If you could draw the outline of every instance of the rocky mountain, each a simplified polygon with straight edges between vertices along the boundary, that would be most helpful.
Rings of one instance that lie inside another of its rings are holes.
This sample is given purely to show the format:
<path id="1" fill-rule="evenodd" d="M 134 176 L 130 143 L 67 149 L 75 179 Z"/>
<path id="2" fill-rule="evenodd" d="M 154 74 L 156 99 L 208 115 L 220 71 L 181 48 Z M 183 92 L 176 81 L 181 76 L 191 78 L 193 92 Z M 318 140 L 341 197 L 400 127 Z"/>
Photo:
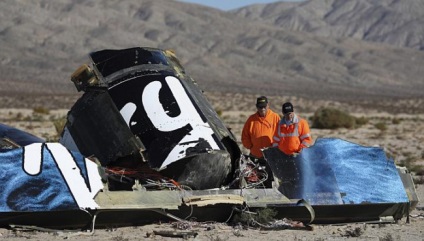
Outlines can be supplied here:
<path id="1" fill-rule="evenodd" d="M 313 5 L 320 5 L 321 0 L 313 0 L 302 3 L 281 3 L 242 9 L 233 13 L 172 0 L 110 0 L 106 1 L 82 0 L 75 1 L 69 0 L 5 0 L 0 2 L 0 94 L 62 94 L 77 93 L 69 78 L 72 72 L 85 62 L 88 53 L 103 49 L 116 49 L 143 46 L 174 49 L 188 72 L 198 83 L 201 88 L 207 91 L 237 92 L 258 94 L 299 96 L 308 98 L 339 99 L 421 98 L 424 94 L 423 70 L 424 52 L 412 47 L 408 48 L 361 40 L 349 35 L 333 36 L 319 35 L 312 31 L 298 31 L 307 27 L 291 28 L 268 22 L 280 13 L 280 19 L 291 18 L 290 12 L 271 12 L 264 9 L 286 9 L 295 8 L 296 12 L 311 11 Z M 337 16 L 323 18 L 338 9 L 331 11 L 327 9 L 345 1 L 326 1 L 332 3 L 316 9 L 316 14 L 302 14 L 303 23 L 311 22 L 319 26 L 329 25 L 323 19 L 337 21 Z M 360 8 L 380 1 L 351 0 L 346 1 Z M 353 23 L 359 21 L 355 13 L 349 18 L 343 14 L 343 19 L 349 19 Z M 367 36 L 374 36 L 376 29 L 370 28 Z M 387 0 L 382 1 L 382 7 L 387 6 Z M 355 32 L 346 26 L 345 32 Z M 302 26 L 297 19 L 294 25 Z M 258 9 L 256 18 L 253 9 Z M 302 4 L 308 7 L 302 10 Z"/>
<path id="2" fill-rule="evenodd" d="M 385 43 L 401 47 L 408 47 L 420 50 L 424 50 L 424 1 L 420 0 L 356 0 L 352 1 L 340 0 L 312 0 L 300 2 L 277 2 L 272 4 L 260 5 L 254 5 L 238 9 L 232 12 L 238 15 L 256 21 L 290 30 L 303 31 L 312 33 L 316 35 L 330 37 L 346 37 L 381 43 Z"/>

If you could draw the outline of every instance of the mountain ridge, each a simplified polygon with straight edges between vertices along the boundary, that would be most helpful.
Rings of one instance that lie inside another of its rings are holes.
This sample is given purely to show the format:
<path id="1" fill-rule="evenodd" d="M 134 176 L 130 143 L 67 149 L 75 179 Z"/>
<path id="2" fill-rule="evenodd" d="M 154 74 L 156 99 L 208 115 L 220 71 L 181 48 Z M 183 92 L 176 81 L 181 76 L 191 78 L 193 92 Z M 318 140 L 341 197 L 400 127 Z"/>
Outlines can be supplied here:
<path id="1" fill-rule="evenodd" d="M 422 37 L 424 33 L 424 16 L 422 13 L 424 10 L 424 2 L 419 0 L 411 0 L 407 1 L 397 0 L 357 0 L 353 1 L 335 0 L 327 0 L 325 1 L 308 1 L 285 3 L 287 2 L 280 2 L 243 7 L 232 11 L 236 15 L 275 26 L 283 27 L 286 29 L 313 33 L 320 36 L 333 37 L 349 37 L 372 42 L 385 43 L 400 47 L 406 47 L 420 50 L 424 50 L 424 40 Z"/>
<path id="2" fill-rule="evenodd" d="M 287 29 L 234 13 L 182 2 L 161 0 L 92 1 L 88 0 L 73 1 L 59 0 L 52 2 L 46 0 L 22 1 L 5 0 L 0 3 L 0 18 L 1 94 L 20 93 L 41 94 L 45 93 L 70 94 L 77 92 L 69 79 L 72 72 L 87 60 L 88 53 L 103 49 L 117 49 L 141 46 L 174 49 L 187 71 L 199 84 L 202 89 L 209 91 L 252 93 L 271 95 L 293 95 L 310 98 L 344 100 L 364 99 L 419 98 L 423 97 L 424 84 L 420 76 L 424 75 L 421 65 L 424 61 L 424 53 L 413 48 L 399 47 L 386 43 L 376 43 L 348 37 L 334 37 L 318 36 L 314 33 Z M 312 0 L 309 4 L 319 2 Z"/>

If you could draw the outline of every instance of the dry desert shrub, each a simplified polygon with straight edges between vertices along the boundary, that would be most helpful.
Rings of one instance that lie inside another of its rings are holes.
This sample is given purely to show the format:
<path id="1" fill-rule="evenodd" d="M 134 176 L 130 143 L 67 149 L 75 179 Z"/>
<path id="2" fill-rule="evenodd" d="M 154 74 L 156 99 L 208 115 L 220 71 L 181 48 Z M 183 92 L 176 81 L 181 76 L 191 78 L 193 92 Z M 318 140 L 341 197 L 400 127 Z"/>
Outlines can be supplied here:
<path id="1" fill-rule="evenodd" d="M 62 133 L 67 121 L 66 117 L 62 118 L 61 118 L 54 120 L 53 119 L 53 124 L 57 133 L 57 135 L 60 135 Z"/>
<path id="2" fill-rule="evenodd" d="M 392 235 L 390 234 L 386 234 L 384 237 L 380 238 L 380 241 L 389 241 L 400 240 L 398 239 L 394 239 Z"/>
<path id="3" fill-rule="evenodd" d="M 49 109 L 48 109 L 44 107 L 36 107 L 34 108 L 33 109 L 33 114 L 39 114 L 48 115 L 50 113 Z"/>
<path id="4" fill-rule="evenodd" d="M 360 237 L 364 232 L 364 231 L 361 227 L 357 227 L 351 230 L 346 230 L 346 232 L 345 236 L 348 237 Z"/>
<path id="5" fill-rule="evenodd" d="M 375 124 L 374 127 L 381 131 L 386 131 L 387 129 L 387 125 L 383 122 L 379 122 Z"/>
<path id="6" fill-rule="evenodd" d="M 401 123 L 401 119 L 399 118 L 393 118 L 392 120 L 392 124 L 393 124 L 397 125 Z"/>
<path id="7" fill-rule="evenodd" d="M 415 176 L 413 179 L 413 180 L 416 185 L 420 184 L 424 184 L 424 176 L 420 175 L 422 176 Z"/>
<path id="8" fill-rule="evenodd" d="M 228 237 L 222 237 L 218 235 L 214 236 L 216 235 L 210 235 L 206 237 L 209 239 L 207 240 L 214 241 L 223 241 L 228 240 Z"/>
<path id="9" fill-rule="evenodd" d="M 364 117 L 359 118 L 358 123 L 356 118 L 340 110 L 333 108 L 322 108 L 317 110 L 312 117 L 312 128 L 325 129 L 329 129 L 346 128 L 351 129 L 356 127 L 360 124 L 367 123 Z"/>

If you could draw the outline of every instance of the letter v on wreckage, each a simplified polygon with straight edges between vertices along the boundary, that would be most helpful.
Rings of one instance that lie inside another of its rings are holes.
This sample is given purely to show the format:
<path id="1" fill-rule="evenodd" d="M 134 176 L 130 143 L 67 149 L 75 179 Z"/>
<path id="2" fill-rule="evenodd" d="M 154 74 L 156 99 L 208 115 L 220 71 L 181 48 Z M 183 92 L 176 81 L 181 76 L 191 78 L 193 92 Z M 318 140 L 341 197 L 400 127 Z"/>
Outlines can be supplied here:
<path id="1" fill-rule="evenodd" d="M 396 167 L 392 159 L 388 159 L 381 148 L 363 146 L 340 139 L 330 138 L 319 138 L 312 147 L 303 150 L 301 154 L 295 157 L 285 155 L 275 148 L 264 149 L 265 162 L 251 159 L 241 153 L 236 139 L 209 104 L 196 83 L 185 71 L 173 51 L 138 47 L 122 50 L 103 50 L 89 54 L 89 61 L 76 70 L 71 78 L 78 91 L 84 92 L 68 112 L 66 125 L 58 143 L 46 143 L 41 139 L 11 127 L 0 125 L 1 149 L 0 153 L 1 179 L 0 225 L 30 225 L 61 228 L 90 228 L 112 225 L 134 225 L 162 221 L 192 219 L 199 221 L 231 221 L 233 216 L 247 211 L 254 220 L 254 213 L 269 208 L 275 211 L 274 219 L 288 218 L 308 223 L 377 222 L 392 222 L 406 217 L 418 202 L 410 172 L 403 168 Z"/>

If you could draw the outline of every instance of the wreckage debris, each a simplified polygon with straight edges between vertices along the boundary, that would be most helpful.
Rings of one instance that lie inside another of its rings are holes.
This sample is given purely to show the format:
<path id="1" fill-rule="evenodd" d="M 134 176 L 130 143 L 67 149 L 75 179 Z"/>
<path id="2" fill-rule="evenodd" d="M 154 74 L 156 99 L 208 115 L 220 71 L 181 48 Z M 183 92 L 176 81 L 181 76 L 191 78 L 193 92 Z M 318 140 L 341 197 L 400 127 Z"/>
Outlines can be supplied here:
<path id="1" fill-rule="evenodd" d="M 193 231 L 173 231 L 159 230 L 155 230 L 151 233 L 149 233 L 148 232 L 147 237 L 151 237 L 153 232 L 153 235 L 157 235 L 165 237 L 174 237 L 186 239 L 190 238 L 195 237 L 199 234 L 198 233 Z"/>
<path id="2" fill-rule="evenodd" d="M 103 50 L 89 54 L 91 63 L 80 68 L 71 76 L 78 91 L 85 92 L 68 113 L 68 121 L 60 142 L 71 150 L 79 151 L 86 156 L 95 155 L 104 166 L 112 165 L 117 166 L 122 162 L 126 163 L 131 162 L 135 163 L 146 162 L 149 166 L 181 184 L 197 189 L 218 188 L 230 179 L 235 169 L 236 161 L 241 152 L 235 138 L 220 119 L 191 77 L 187 75 L 172 51 L 148 48 L 133 48 L 121 50 Z"/>
<path id="3" fill-rule="evenodd" d="M 410 173 L 406 169 L 396 167 L 393 160 L 387 158 L 382 148 L 367 147 L 335 138 L 321 138 L 316 140 L 314 146 L 304 149 L 297 157 L 287 156 L 274 147 L 263 150 L 265 161 L 254 160 L 242 154 L 235 138 L 210 105 L 195 82 L 186 72 L 173 51 L 140 47 L 121 50 L 104 50 L 90 53 L 88 62 L 76 71 L 71 78 L 78 91 L 85 92 L 68 113 L 66 126 L 58 143 L 47 143 L 42 139 L 0 124 L 0 160 L 2 188 L 0 192 L 0 224 L 38 226 L 48 228 L 91 228 L 111 226 L 139 225 L 156 221 L 182 221 L 194 218 L 199 222 L 206 221 L 231 222 L 238 210 L 249 215 L 271 208 L 276 211 L 274 220 L 257 222 L 262 228 L 307 228 L 310 223 L 373 222 L 393 222 L 409 215 L 410 210 L 416 207 L 418 200 Z M 276 222 L 285 218 L 298 221 L 284 223 Z"/>

